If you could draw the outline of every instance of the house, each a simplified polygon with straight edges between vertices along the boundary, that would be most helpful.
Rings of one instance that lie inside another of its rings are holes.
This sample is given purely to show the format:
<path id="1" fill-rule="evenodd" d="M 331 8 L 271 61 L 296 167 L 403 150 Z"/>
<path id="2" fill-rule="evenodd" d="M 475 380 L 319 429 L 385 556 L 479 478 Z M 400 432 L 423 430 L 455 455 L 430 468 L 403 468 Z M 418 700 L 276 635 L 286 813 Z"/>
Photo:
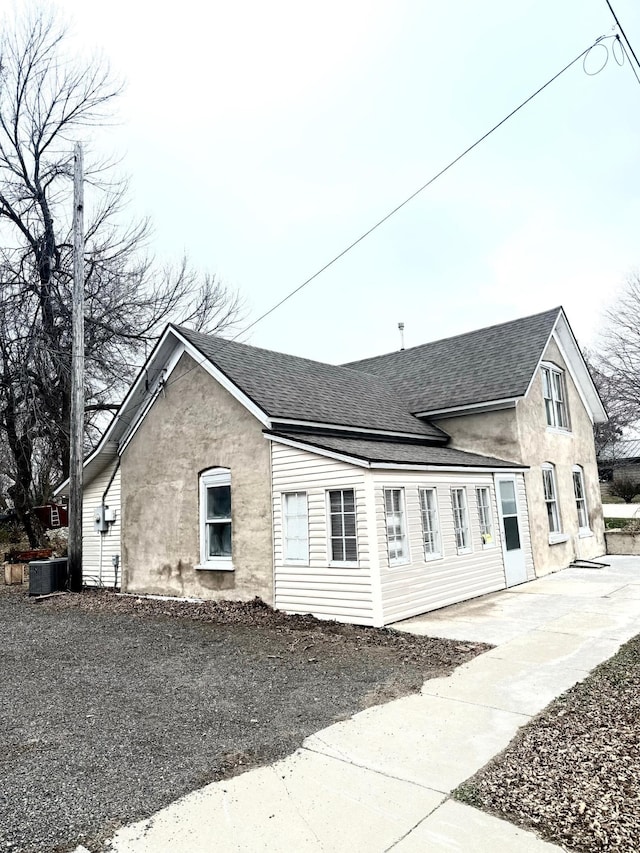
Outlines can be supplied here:
<path id="1" fill-rule="evenodd" d="M 334 366 L 168 326 L 95 451 L 85 461 L 84 572 L 86 582 L 114 583 L 113 565 L 120 557 L 121 585 L 125 591 L 199 597 L 249 599 L 257 595 L 281 610 L 377 626 L 520 583 L 606 552 L 592 426 L 607 417 L 562 308 L 544 313 L 346 365 Z"/>

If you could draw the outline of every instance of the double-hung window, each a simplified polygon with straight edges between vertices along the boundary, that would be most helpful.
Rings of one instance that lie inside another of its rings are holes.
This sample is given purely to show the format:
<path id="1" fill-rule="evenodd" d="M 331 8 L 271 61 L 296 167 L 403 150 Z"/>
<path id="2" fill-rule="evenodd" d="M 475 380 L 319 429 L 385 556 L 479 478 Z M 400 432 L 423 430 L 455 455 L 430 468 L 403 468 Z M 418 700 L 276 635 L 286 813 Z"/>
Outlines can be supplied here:
<path id="1" fill-rule="evenodd" d="M 583 470 L 580 466 L 574 466 L 572 473 L 574 491 L 576 503 L 578 519 L 579 533 L 585 533 L 589 532 L 589 524 L 586 500 Z"/>
<path id="2" fill-rule="evenodd" d="M 549 533 L 553 535 L 561 533 L 561 529 L 560 516 L 558 506 L 555 470 L 553 464 L 547 463 L 542 466 L 542 473 L 544 497 L 547 511 Z"/>
<path id="3" fill-rule="evenodd" d="M 221 468 L 214 468 L 200 474 L 200 533 L 201 547 L 200 568 L 224 570 L 232 570 L 232 519 L 231 496 L 231 473 L 229 469 Z"/>
<path id="4" fill-rule="evenodd" d="M 546 419 L 548 426 L 569 430 L 569 423 L 566 400 L 566 387 L 564 374 L 561 370 L 548 366 L 542 366 L 542 383 L 545 406 Z"/>
<path id="5" fill-rule="evenodd" d="M 329 538 L 331 561 L 338 563 L 357 563 L 358 557 L 357 543 L 355 491 L 351 489 L 342 489 L 340 490 L 330 490 L 328 494 Z"/>
<path id="6" fill-rule="evenodd" d="M 471 550 L 471 542 L 467 504 L 466 492 L 465 488 L 453 488 L 451 492 L 454 528 L 456 546 L 458 553 L 462 553 Z"/>
<path id="7" fill-rule="evenodd" d="M 478 511 L 481 540 L 484 547 L 490 546 L 494 544 L 494 534 L 490 500 L 490 491 L 489 487 L 478 487 L 476 490 L 476 495 Z"/>
<path id="8" fill-rule="evenodd" d="M 435 488 L 424 488 L 419 491 L 425 559 L 430 560 L 438 558 L 442 555 L 441 544 L 441 538 L 437 505 L 437 492 Z"/>
<path id="9" fill-rule="evenodd" d="M 387 534 L 389 561 L 389 565 L 396 565 L 408 562 L 408 546 L 406 532 L 404 502 L 404 490 L 400 488 L 384 489 L 384 496 Z"/>
<path id="10" fill-rule="evenodd" d="M 308 513 L 306 492 L 294 492 L 282 494 L 284 560 L 290 562 L 308 564 L 309 557 Z"/>

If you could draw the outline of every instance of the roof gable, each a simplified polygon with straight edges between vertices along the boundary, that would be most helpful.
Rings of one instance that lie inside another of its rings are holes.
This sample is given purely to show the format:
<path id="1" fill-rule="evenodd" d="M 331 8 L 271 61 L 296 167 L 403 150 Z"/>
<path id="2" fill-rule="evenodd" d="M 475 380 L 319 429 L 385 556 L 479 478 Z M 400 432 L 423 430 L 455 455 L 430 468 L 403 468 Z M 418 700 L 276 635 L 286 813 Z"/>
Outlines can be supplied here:
<path id="1" fill-rule="evenodd" d="M 346 364 L 349 368 L 393 381 L 399 392 L 407 401 L 410 411 L 414 413 L 433 413 L 498 401 L 512 400 L 525 395 L 558 318 L 563 313 L 560 307 L 550 311 L 385 355 Z"/>

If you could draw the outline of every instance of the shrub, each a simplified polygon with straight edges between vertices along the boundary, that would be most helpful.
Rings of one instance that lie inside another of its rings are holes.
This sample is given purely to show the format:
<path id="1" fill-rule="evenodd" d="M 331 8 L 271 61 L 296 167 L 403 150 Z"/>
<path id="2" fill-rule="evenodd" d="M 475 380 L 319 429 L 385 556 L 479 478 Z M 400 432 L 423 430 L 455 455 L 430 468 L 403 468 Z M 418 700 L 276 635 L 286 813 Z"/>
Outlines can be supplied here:
<path id="1" fill-rule="evenodd" d="M 611 495 L 622 498 L 625 503 L 631 503 L 634 497 L 640 493 L 640 484 L 627 477 L 614 480 L 609 486 L 609 491 Z"/>

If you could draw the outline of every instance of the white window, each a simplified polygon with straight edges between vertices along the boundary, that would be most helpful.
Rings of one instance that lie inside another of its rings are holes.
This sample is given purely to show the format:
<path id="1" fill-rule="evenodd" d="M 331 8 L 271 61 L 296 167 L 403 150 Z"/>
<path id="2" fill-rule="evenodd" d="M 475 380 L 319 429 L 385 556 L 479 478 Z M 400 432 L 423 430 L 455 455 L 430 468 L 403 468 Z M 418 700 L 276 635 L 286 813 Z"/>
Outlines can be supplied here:
<path id="1" fill-rule="evenodd" d="M 384 494 L 386 521 L 389 561 L 390 565 L 396 565 L 408 562 L 408 551 L 404 512 L 404 490 L 400 488 L 384 489 Z"/>
<path id="2" fill-rule="evenodd" d="M 229 468 L 214 468 L 200 474 L 200 529 L 201 549 L 200 568 L 224 570 L 232 570 L 232 519 L 231 496 L 231 476 Z"/>
<path id="3" fill-rule="evenodd" d="M 356 526 L 356 516 L 355 493 L 353 489 L 328 491 L 328 503 L 331 561 L 339 563 L 356 563 L 358 558 Z"/>
<path id="4" fill-rule="evenodd" d="M 441 545 L 441 539 L 437 505 L 437 493 L 435 488 L 426 488 L 419 490 L 425 557 L 426 560 L 431 560 L 442 556 Z"/>
<path id="5" fill-rule="evenodd" d="M 471 550 L 471 542 L 468 516 L 466 490 L 463 488 L 453 488 L 451 491 L 454 527 L 456 546 L 458 553 L 465 552 Z"/>
<path id="6" fill-rule="evenodd" d="M 544 499 L 546 504 L 549 530 L 550 534 L 554 534 L 561 533 L 561 528 L 557 497 L 556 483 L 554 466 L 550 463 L 542 466 L 542 472 L 544 495 Z"/>
<path id="7" fill-rule="evenodd" d="M 487 487 L 476 488 L 476 494 L 482 545 L 486 547 L 494 545 L 494 534 L 490 500 L 490 489 Z"/>
<path id="8" fill-rule="evenodd" d="M 589 524 L 585 492 L 583 469 L 579 466 L 574 466 L 572 474 L 573 478 L 573 483 L 577 509 L 579 532 L 589 532 Z"/>
<path id="9" fill-rule="evenodd" d="M 308 564 L 309 558 L 308 513 L 306 492 L 284 493 L 282 497 L 283 509 L 283 525 L 284 561 Z"/>
<path id="10" fill-rule="evenodd" d="M 542 383 L 547 425 L 561 429 L 569 429 L 569 424 L 566 401 L 566 389 L 564 372 L 550 366 L 541 367 L 542 375 Z"/>

